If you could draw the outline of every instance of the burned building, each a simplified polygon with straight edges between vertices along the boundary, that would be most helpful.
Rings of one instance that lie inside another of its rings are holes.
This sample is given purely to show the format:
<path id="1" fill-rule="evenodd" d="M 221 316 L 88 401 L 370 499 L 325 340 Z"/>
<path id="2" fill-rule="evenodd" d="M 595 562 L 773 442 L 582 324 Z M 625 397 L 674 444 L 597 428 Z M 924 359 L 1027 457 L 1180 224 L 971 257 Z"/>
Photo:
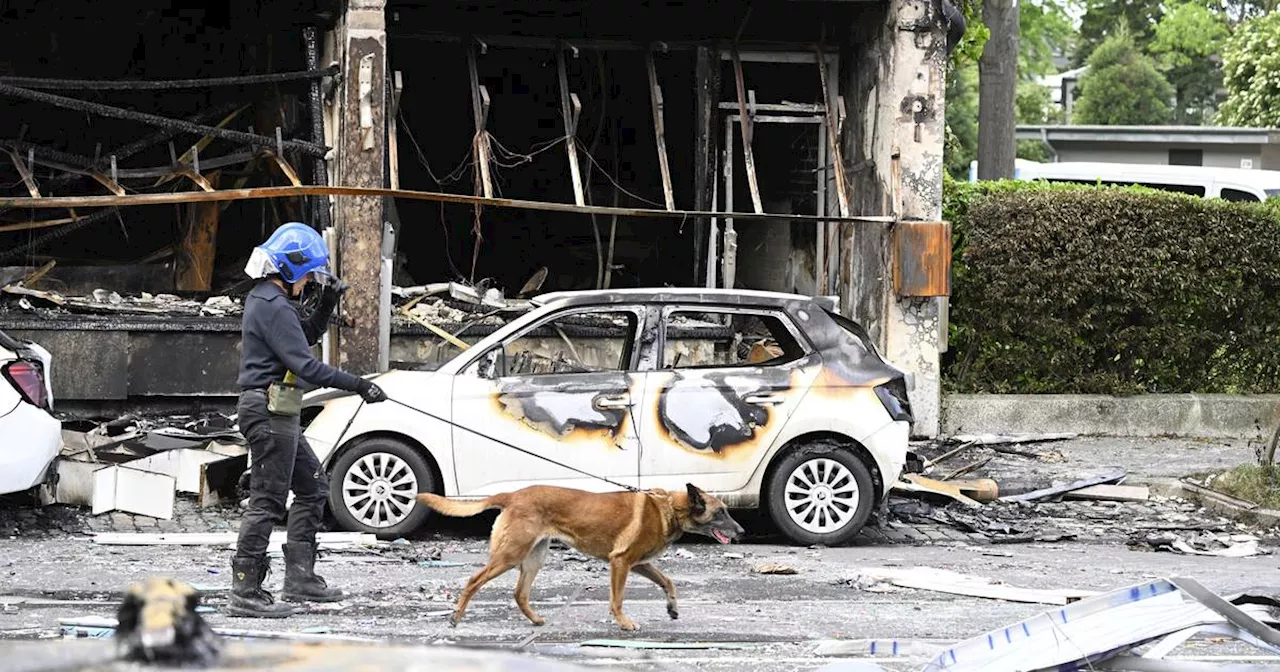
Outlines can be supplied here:
<path id="1" fill-rule="evenodd" d="M 64 365 L 54 373 L 55 397 L 84 407 L 205 398 L 215 403 L 233 396 L 238 329 L 236 298 L 247 289 L 242 269 L 251 249 L 281 222 L 306 221 L 329 235 L 341 276 L 354 284 L 322 350 L 330 361 L 361 372 L 428 359 L 448 337 L 469 341 L 491 332 L 495 309 L 533 291 L 660 286 L 730 287 L 837 296 L 840 311 L 864 324 L 891 359 L 914 373 L 918 434 L 937 433 L 938 353 L 945 343 L 950 241 L 940 217 L 946 24 L 939 0 L 726 0 L 717 2 L 541 0 L 325 0 L 216 4 L 201 8 L 148 0 L 121 7 L 101 3 L 17 1 L 2 5 L 8 48 L 0 69 L 4 196 L 0 200 L 0 328 L 43 343 Z M 450 288 L 454 299 L 478 304 L 472 325 L 447 300 L 434 315 L 407 317 L 399 302 Z"/>

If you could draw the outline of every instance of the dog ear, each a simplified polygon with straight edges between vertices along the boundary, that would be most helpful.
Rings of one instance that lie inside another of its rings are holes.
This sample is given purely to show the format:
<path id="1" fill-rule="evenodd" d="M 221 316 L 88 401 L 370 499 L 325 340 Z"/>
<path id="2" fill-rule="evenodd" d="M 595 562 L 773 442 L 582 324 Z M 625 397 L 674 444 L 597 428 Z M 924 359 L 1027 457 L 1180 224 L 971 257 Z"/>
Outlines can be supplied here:
<path id="1" fill-rule="evenodd" d="M 702 491 L 690 483 L 686 483 L 690 513 L 694 516 L 702 515 L 706 510 L 706 503 Z"/>

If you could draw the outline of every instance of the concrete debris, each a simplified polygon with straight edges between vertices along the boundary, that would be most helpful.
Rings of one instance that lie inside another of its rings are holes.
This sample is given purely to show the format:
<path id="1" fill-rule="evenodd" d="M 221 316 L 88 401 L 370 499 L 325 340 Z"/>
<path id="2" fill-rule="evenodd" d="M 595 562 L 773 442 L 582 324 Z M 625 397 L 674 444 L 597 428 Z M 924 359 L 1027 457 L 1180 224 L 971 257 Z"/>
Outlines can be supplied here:
<path id="1" fill-rule="evenodd" d="M 100 288 L 94 290 L 87 296 L 62 295 L 55 292 L 28 289 L 19 284 L 0 287 L 0 295 L 20 299 L 17 303 L 22 310 L 29 312 L 40 312 L 121 315 L 150 315 L 204 317 L 238 317 L 242 312 L 242 303 L 239 298 L 227 296 L 213 296 L 202 301 L 184 298 L 170 294 L 153 294 L 142 292 L 135 296 Z"/>
<path id="2" fill-rule="evenodd" d="M 752 568 L 753 573 L 765 575 L 794 575 L 798 573 L 796 569 L 788 565 L 777 563 L 763 563 L 757 565 Z"/>
<path id="3" fill-rule="evenodd" d="M 850 577 L 840 580 L 840 584 L 860 588 L 864 586 L 877 587 L 886 584 L 897 587 L 1016 602 L 1063 605 L 1095 595 L 1095 591 L 1034 589 L 1009 586 L 990 579 L 962 574 L 939 568 L 925 567 L 907 568 L 871 568 L 859 569 Z M 890 592 L 881 587 L 869 592 Z"/>
<path id="4" fill-rule="evenodd" d="M 1208 532 L 1184 536 L 1169 532 L 1159 532 L 1142 536 L 1140 542 L 1155 550 L 1190 555 L 1196 555 L 1239 558 L 1270 554 L 1271 550 L 1259 546 L 1260 538 L 1253 535 L 1243 534 L 1227 535 Z"/>
<path id="5" fill-rule="evenodd" d="M 91 507 L 95 515 L 116 511 L 140 514 L 166 520 L 172 519 L 175 498 L 179 492 L 195 495 L 202 506 L 211 506 L 227 500 L 234 501 L 235 490 L 248 462 L 245 442 L 228 416 L 213 413 L 200 416 L 174 416 L 163 418 L 144 418 L 128 415 L 91 427 L 82 422 L 64 423 L 62 452 L 54 467 L 54 476 L 39 492 L 42 504 L 62 504 Z"/>

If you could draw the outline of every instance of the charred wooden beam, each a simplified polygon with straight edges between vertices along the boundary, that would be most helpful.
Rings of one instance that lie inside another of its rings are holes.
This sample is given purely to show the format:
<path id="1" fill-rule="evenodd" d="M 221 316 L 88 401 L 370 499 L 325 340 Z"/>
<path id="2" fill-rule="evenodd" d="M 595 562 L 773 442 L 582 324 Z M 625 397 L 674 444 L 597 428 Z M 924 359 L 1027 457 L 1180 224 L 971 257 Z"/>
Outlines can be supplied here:
<path id="1" fill-rule="evenodd" d="M 319 69 L 308 64 L 309 70 L 302 71 L 214 78 L 203 78 L 168 80 L 91 80 L 0 76 L 0 84 L 36 90 L 79 90 L 83 91 L 102 90 L 129 91 L 194 89 L 271 84 L 310 80 L 314 81 L 337 74 L 338 68 Z"/>
<path id="2" fill-rule="evenodd" d="M 612 216 L 675 219 L 681 220 L 714 216 L 753 220 L 788 222 L 818 222 L 822 221 L 884 224 L 896 221 L 892 215 L 852 216 L 792 214 L 786 213 L 722 212 L 654 209 L 600 206 L 579 206 L 563 203 L 502 198 L 486 198 L 473 195 L 372 187 L 304 185 L 300 187 L 275 186 L 237 189 L 221 189 L 211 192 L 168 192 L 128 195 L 123 197 L 109 196 L 81 196 L 32 198 L 28 197 L 0 197 L 0 206 L 45 209 L 80 207 L 115 207 L 222 201 L 231 201 L 323 195 L 363 198 L 393 198 L 539 211 Z"/>
<path id="3" fill-rule="evenodd" d="M 720 75 L 719 58 L 709 46 L 698 46 L 695 64 L 694 174 L 694 209 L 704 211 L 716 210 L 717 206 L 715 195 L 718 179 L 715 168 L 716 158 L 715 124 L 716 104 L 720 96 Z M 710 229 L 713 219 L 704 217 L 695 221 L 694 285 L 704 284 L 709 252 Z"/>
<path id="4" fill-rule="evenodd" d="M 175 259 L 174 273 L 175 286 L 178 291 L 211 291 L 220 208 L 217 203 L 195 203 L 183 206 L 182 236 Z M 219 174 L 215 172 L 205 178 L 212 189 L 219 181 Z"/>
<path id="5" fill-rule="evenodd" d="M 66 109 L 132 121 L 177 131 L 211 136 L 239 144 L 260 147 L 273 147 L 276 143 L 276 138 L 198 124 L 186 121 L 53 94 L 0 84 L 0 96 L 43 103 Z M 324 146 L 294 140 L 284 141 L 285 147 L 313 156 L 323 156 L 327 150 Z"/>
<path id="6" fill-rule="evenodd" d="M 653 51 L 646 53 L 646 66 L 648 77 L 648 85 L 653 113 L 655 136 L 664 195 L 667 210 L 674 210 L 675 206 L 671 175 L 666 148 L 663 112 L 663 94 L 659 84 Z"/>
<path id="7" fill-rule="evenodd" d="M 320 79 L 311 79 L 309 83 L 308 96 L 308 114 L 311 127 L 311 141 L 318 145 L 325 145 L 323 96 Z M 319 70 L 320 54 L 318 29 L 314 26 L 307 26 L 303 31 L 306 64 L 309 71 Z M 312 198 L 313 221 L 318 230 L 326 230 L 330 224 L 330 212 L 328 198 Z M 328 185 L 328 174 L 326 162 L 323 157 L 313 157 L 311 167 L 311 180 L 314 185 Z"/>
<path id="8" fill-rule="evenodd" d="M 763 207 L 755 170 L 754 155 L 752 149 L 752 129 L 751 116 L 748 111 L 747 98 L 743 74 L 742 63 L 736 48 L 732 51 L 736 90 L 740 116 L 743 120 L 740 124 L 743 146 L 743 155 L 750 192 L 755 212 L 762 213 Z"/>

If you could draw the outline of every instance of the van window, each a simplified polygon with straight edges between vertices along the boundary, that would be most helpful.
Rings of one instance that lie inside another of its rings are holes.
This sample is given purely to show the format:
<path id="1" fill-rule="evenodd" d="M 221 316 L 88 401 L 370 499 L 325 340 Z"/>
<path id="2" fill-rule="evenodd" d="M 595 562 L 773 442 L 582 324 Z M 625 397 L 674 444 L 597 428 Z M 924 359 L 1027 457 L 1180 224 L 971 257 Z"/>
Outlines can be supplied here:
<path id="1" fill-rule="evenodd" d="M 1266 189 L 1265 192 L 1268 199 L 1280 198 L 1280 189 Z"/>
<path id="2" fill-rule="evenodd" d="M 1206 188 L 1200 185 L 1178 184 L 1166 184 L 1150 182 L 1133 182 L 1119 181 L 1058 178 L 1047 178 L 1047 181 L 1055 183 L 1069 183 L 1124 187 L 1136 184 L 1153 189 L 1189 194 L 1195 196 L 1204 197 L 1206 193 Z"/>
<path id="3" fill-rule="evenodd" d="M 1225 187 L 1221 189 L 1221 199 L 1229 201 L 1258 202 L 1259 198 L 1254 194 L 1249 192 Z"/>

